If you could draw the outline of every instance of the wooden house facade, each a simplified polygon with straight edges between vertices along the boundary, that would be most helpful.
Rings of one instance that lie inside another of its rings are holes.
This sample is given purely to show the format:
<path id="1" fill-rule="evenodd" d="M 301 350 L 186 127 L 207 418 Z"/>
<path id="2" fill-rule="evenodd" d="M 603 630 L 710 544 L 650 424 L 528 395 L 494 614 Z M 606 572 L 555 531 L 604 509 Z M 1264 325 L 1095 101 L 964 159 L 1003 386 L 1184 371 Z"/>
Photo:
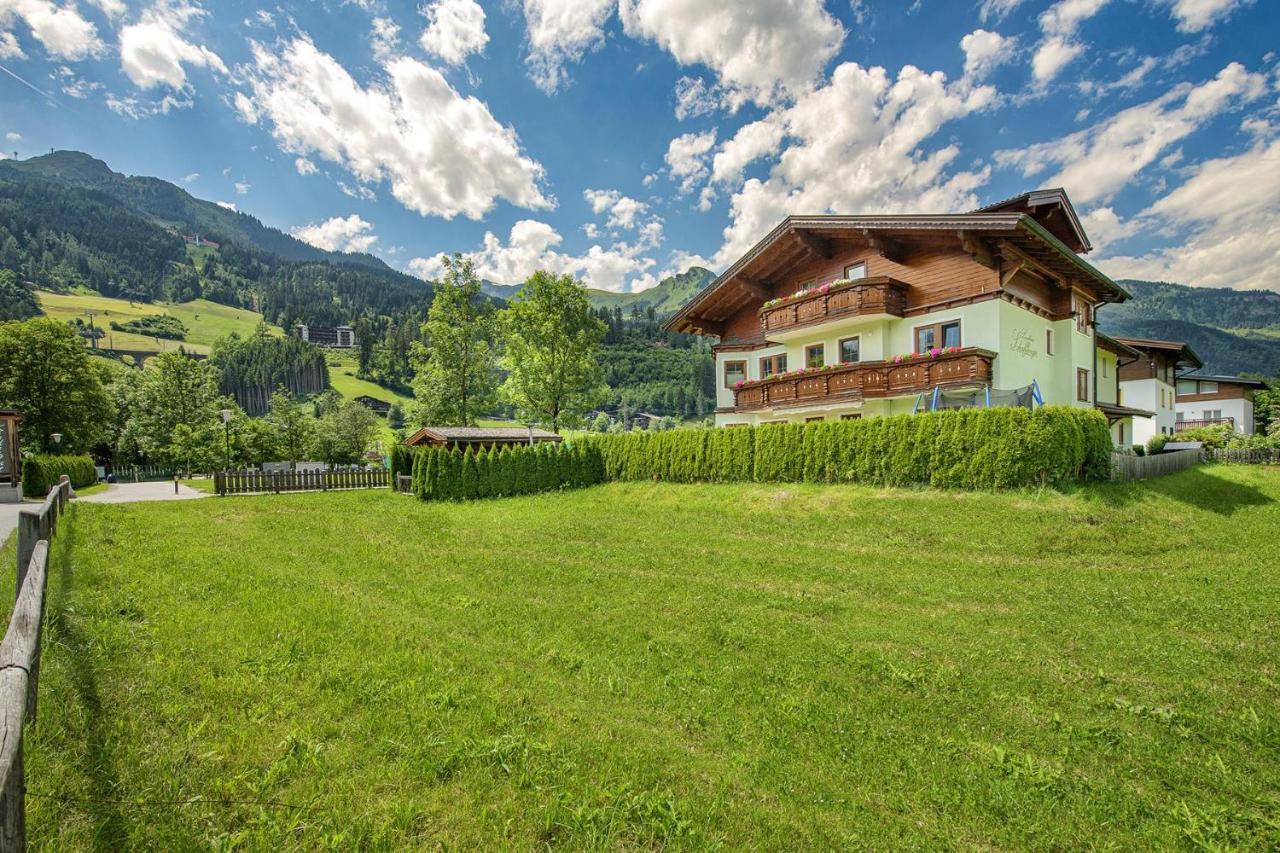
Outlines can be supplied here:
<path id="1" fill-rule="evenodd" d="M 1098 402 L 1095 321 L 1099 306 L 1125 300 L 1129 294 L 1080 257 L 1091 247 L 1067 196 L 1060 189 L 1028 193 L 968 214 L 790 216 L 668 321 L 670 330 L 716 336 L 717 425 L 830 420 L 912 412 L 920 395 L 937 390 L 1020 389 L 1035 383 L 1045 403 L 1093 407 Z"/>

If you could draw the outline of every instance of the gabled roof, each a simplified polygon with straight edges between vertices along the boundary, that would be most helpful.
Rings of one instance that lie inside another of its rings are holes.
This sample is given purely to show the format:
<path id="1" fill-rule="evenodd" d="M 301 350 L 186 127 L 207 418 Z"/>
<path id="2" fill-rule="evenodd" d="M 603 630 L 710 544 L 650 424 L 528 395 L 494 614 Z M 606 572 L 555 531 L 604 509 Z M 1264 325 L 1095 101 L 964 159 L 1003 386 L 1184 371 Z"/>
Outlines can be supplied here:
<path id="1" fill-rule="evenodd" d="M 449 443 L 527 442 L 531 438 L 535 441 L 563 441 L 560 435 L 540 429 L 533 429 L 521 427 L 508 428 L 448 427 L 422 427 L 406 440 L 406 445 L 415 445 L 428 438 Z"/>
<path id="2" fill-rule="evenodd" d="M 1128 292 L 1090 264 L 1029 213 L 1017 210 L 954 214 L 834 215 L 788 216 L 718 278 L 692 298 L 663 327 L 681 333 L 698 327 L 691 318 L 720 320 L 732 314 L 753 297 L 763 302 L 755 276 L 767 277 L 775 273 L 769 269 L 772 260 L 765 255 L 780 244 L 785 259 L 788 240 L 802 249 L 832 238 L 859 239 L 881 245 L 912 236 L 951 237 L 960 241 L 971 238 L 1002 241 L 1016 252 L 1028 256 L 1064 280 L 1083 281 L 1103 295 L 1103 301 L 1122 302 L 1129 298 Z"/>
<path id="3" fill-rule="evenodd" d="M 1267 381 L 1234 376 L 1218 375 L 1196 374 L 1185 374 L 1179 378 L 1190 380 L 1213 381 L 1222 384 L 1233 384 L 1260 389 L 1270 388 Z"/>
<path id="4" fill-rule="evenodd" d="M 1139 350 L 1133 348 L 1101 332 L 1096 332 L 1096 339 L 1100 347 L 1121 356 L 1126 356 L 1132 359 L 1140 358 L 1142 354 Z"/>
<path id="5" fill-rule="evenodd" d="M 1160 352 L 1174 355 L 1177 359 L 1176 365 L 1180 367 L 1185 365 L 1195 369 L 1203 368 L 1203 362 L 1190 346 L 1184 342 L 1122 337 L 1113 339 L 1130 347 L 1147 353 Z"/>
<path id="6" fill-rule="evenodd" d="M 1047 188 L 1024 193 L 978 209 L 977 213 L 1010 211 L 1025 212 L 1032 216 L 1076 252 L 1090 252 L 1092 247 L 1065 190 L 1061 188 Z"/>

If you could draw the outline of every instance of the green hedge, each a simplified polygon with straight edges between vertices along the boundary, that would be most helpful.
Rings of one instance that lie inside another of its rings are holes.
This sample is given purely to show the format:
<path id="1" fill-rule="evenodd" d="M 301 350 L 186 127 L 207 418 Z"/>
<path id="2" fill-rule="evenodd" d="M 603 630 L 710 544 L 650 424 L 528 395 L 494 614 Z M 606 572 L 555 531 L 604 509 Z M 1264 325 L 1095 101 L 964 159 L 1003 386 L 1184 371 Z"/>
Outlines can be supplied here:
<path id="1" fill-rule="evenodd" d="M 589 437 L 570 446 L 544 444 L 465 454 L 434 449 L 418 453 L 413 468 L 413 493 L 425 499 L 455 500 L 524 494 L 609 481 L 858 483 L 887 486 L 928 486 L 959 489 L 998 489 L 1110 479 L 1112 442 L 1105 418 L 1095 410 L 1067 407 L 1046 407 L 1035 410 L 1008 408 L 972 409 L 823 423 L 629 433 Z"/>
<path id="2" fill-rule="evenodd" d="M 476 452 L 469 448 L 464 452 L 435 448 L 427 448 L 415 454 L 411 473 L 413 494 L 424 500 L 461 500 L 522 495 L 565 488 L 579 488 L 603 482 L 604 471 L 599 449 L 585 442 L 571 445 L 545 443 L 531 446 L 524 445 Z"/>
<path id="3" fill-rule="evenodd" d="M 395 475 L 406 475 L 411 474 L 417 452 L 417 449 L 398 442 L 391 446 L 390 457 L 391 479 L 394 489 Z"/>
<path id="4" fill-rule="evenodd" d="M 59 482 L 60 476 L 64 474 L 69 477 L 73 488 L 79 488 L 91 485 L 97 482 L 97 474 L 93 459 L 89 456 L 70 456 L 36 455 L 28 458 L 24 461 L 22 479 L 24 496 L 39 498 L 46 496 L 51 488 Z"/>
<path id="5" fill-rule="evenodd" d="M 666 480 L 676 482 L 811 482 L 982 489 L 1107 479 L 1110 475 L 1112 443 L 1105 418 L 1095 411 L 1068 407 L 1045 407 L 1034 411 L 1009 408 L 973 409 L 834 422 L 610 435 L 589 439 L 600 450 L 607 480 Z"/>

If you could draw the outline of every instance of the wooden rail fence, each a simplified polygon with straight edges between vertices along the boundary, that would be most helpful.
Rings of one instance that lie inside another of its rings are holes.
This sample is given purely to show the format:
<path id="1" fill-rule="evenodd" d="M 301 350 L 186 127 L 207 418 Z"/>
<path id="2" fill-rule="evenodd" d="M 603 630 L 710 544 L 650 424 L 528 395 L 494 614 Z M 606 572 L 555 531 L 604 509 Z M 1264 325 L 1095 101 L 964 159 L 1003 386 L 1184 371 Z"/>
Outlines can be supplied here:
<path id="1" fill-rule="evenodd" d="M 1148 479 L 1173 473 L 1189 468 L 1202 462 L 1203 456 L 1201 450 L 1183 450 L 1144 456 L 1136 456 L 1119 453 L 1112 453 L 1113 468 L 1112 473 L 1112 481 L 1128 481 Z"/>
<path id="2" fill-rule="evenodd" d="M 228 471 L 214 473 L 215 490 L 218 495 L 292 492 L 297 491 L 318 491 L 387 488 L 391 487 L 391 473 L 385 469 L 347 471 L 288 471 L 269 473 L 257 471 Z"/>
<path id="3" fill-rule="evenodd" d="M 1208 452 L 1211 459 L 1219 462 L 1253 464 L 1280 464 L 1280 448 L 1260 448 L 1256 449 L 1215 449 Z"/>
<path id="4" fill-rule="evenodd" d="M 25 775 L 23 757 L 24 727 L 36 722 L 41 640 L 50 544 L 71 497 L 69 477 L 63 475 L 38 509 L 23 509 L 19 511 L 16 593 L 16 603 L 6 632 L 0 644 L 0 851 L 20 851 L 25 849 Z"/>

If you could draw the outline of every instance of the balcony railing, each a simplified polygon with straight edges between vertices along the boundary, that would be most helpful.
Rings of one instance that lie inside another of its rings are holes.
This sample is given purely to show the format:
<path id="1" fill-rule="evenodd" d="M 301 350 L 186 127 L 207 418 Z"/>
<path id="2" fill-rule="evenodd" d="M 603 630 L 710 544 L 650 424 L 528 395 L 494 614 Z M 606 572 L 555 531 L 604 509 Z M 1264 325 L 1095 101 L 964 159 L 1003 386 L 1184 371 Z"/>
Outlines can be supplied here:
<path id="1" fill-rule="evenodd" d="M 995 353 L 985 349 L 969 348 L 934 358 L 914 359 L 896 363 L 889 361 L 870 361 L 778 376 L 746 383 L 735 389 L 735 409 L 741 412 L 765 409 L 854 402 L 868 398 L 899 397 L 931 391 L 936 387 L 952 388 L 990 384 Z"/>
<path id="2" fill-rule="evenodd" d="M 816 288 L 807 295 L 790 299 L 780 304 L 760 309 L 761 326 L 766 334 L 848 317 L 886 314 L 902 318 L 906 309 L 905 284 L 895 279 L 881 276 L 861 279 L 819 293 Z"/>
<path id="3" fill-rule="evenodd" d="M 1199 419 L 1187 419 L 1175 421 L 1174 432 L 1178 432 L 1193 429 L 1216 426 L 1222 424 L 1228 424 L 1234 429 L 1234 417 L 1221 417 L 1223 418 Z"/>

